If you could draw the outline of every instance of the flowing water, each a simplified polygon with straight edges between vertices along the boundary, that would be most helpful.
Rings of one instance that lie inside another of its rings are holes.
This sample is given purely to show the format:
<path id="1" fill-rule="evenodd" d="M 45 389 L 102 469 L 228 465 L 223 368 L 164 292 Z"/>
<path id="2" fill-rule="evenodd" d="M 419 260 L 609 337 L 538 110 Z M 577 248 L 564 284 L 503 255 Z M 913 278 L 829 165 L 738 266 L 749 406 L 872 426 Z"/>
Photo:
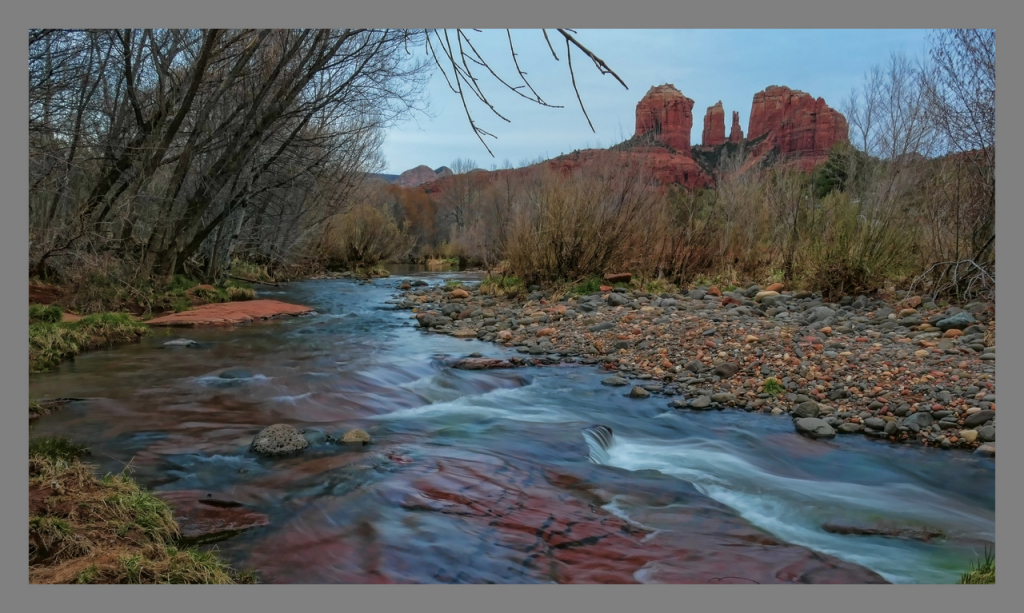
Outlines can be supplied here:
<path id="1" fill-rule="evenodd" d="M 511 351 L 491 344 L 420 333 L 407 313 L 388 305 L 402 276 L 363 284 L 345 280 L 303 282 L 262 290 L 259 296 L 312 306 L 317 314 L 225 329 L 158 330 L 140 343 L 87 353 L 47 374 L 31 375 L 32 398 L 81 397 L 33 425 L 30 436 L 65 435 L 89 446 L 101 471 L 117 472 L 130 463 L 138 482 L 157 491 L 197 490 L 238 501 L 270 517 L 270 524 L 216 544 L 236 567 L 259 569 L 265 581 L 303 583 L 339 582 L 500 583 L 633 581 L 670 582 L 862 581 L 877 574 L 891 582 L 950 583 L 994 541 L 994 461 L 967 454 L 898 446 L 854 435 L 818 442 L 797 436 L 788 418 L 730 410 L 706 412 L 676 411 L 663 399 L 635 400 L 599 383 L 602 373 L 593 367 L 573 364 L 491 371 L 455 371 L 442 360 L 478 352 L 488 357 L 508 357 Z M 333 436 L 356 427 L 370 432 L 374 444 L 356 449 L 332 444 L 313 445 L 295 458 L 267 459 L 254 456 L 247 447 L 260 429 L 276 422 L 321 429 Z M 824 524 L 939 531 L 945 536 L 928 540 L 826 532 Z M 432 283 L 469 274 L 403 272 Z M 166 348 L 161 345 L 174 336 L 196 340 L 198 346 Z"/>

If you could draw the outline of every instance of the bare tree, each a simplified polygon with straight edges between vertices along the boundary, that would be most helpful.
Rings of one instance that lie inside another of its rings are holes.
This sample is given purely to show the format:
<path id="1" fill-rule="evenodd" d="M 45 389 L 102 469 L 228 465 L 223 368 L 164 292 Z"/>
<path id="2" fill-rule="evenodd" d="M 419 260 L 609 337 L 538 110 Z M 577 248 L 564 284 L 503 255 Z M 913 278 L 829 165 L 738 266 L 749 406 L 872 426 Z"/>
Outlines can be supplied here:
<path id="1" fill-rule="evenodd" d="M 970 166 L 974 171 L 967 174 L 966 179 L 975 183 L 981 192 L 984 211 L 977 212 L 991 220 L 991 228 L 981 236 L 973 259 L 979 259 L 994 241 L 995 167 L 995 31 L 991 29 L 938 30 L 931 36 L 930 69 L 925 84 L 929 118 L 935 128 L 944 138 L 947 149 L 957 153 L 959 162 Z"/>
<path id="2" fill-rule="evenodd" d="M 432 65 L 443 68 L 465 103 L 465 89 L 487 102 L 476 73 L 486 71 L 498 76 L 474 47 L 467 31 L 411 30 L 31 30 L 29 34 L 30 126 L 30 261 L 33 273 L 44 274 L 53 261 L 81 252 L 106 253 L 137 264 L 135 275 L 167 278 L 172 273 L 200 269 L 213 276 L 237 250 L 273 261 L 284 261 L 320 221 L 348 207 L 365 174 L 380 168 L 381 131 L 397 119 L 421 108 L 423 88 Z M 517 61 L 511 33 L 505 32 L 522 86 L 498 81 L 536 103 L 547 104 L 531 87 Z M 569 50 L 583 51 L 603 73 L 614 74 L 568 30 L 559 30 Z M 429 52 L 426 58 L 413 56 L 408 49 L 423 44 Z M 466 106 L 471 125 L 480 134 Z"/>

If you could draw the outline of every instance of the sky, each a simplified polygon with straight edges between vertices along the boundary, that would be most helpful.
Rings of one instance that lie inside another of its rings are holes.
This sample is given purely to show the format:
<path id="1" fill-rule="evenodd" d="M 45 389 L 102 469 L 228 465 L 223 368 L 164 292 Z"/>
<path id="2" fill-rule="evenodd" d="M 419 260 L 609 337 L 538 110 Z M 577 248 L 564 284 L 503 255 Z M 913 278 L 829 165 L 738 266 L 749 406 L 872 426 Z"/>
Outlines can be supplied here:
<path id="1" fill-rule="evenodd" d="M 753 94 L 771 85 L 782 85 L 824 98 L 831 107 L 839 109 L 851 90 L 863 83 L 864 74 L 873 66 L 886 63 L 893 52 L 903 52 L 912 57 L 925 57 L 928 30 L 577 30 L 576 38 L 600 58 L 625 81 L 627 90 L 610 75 L 601 75 L 589 59 L 577 51 L 571 54 L 577 86 L 595 130 L 590 129 L 572 87 L 563 38 L 554 30 L 547 31 L 559 59 L 554 58 L 539 30 L 512 30 L 512 37 L 520 66 L 534 88 L 546 102 L 565 108 L 546 108 L 516 95 L 481 68 L 480 87 L 497 110 L 511 121 L 507 123 L 467 93 L 467 104 L 478 125 L 498 138 L 483 137 L 494 154 L 492 158 L 471 129 L 459 96 L 450 90 L 443 75 L 436 68 L 426 89 L 427 111 L 416 113 L 389 129 L 383 146 L 386 168 L 383 173 L 397 174 L 423 164 L 435 169 L 459 158 L 472 161 L 481 168 L 516 166 L 580 149 L 612 146 L 633 135 L 635 106 L 651 86 L 670 83 L 694 101 L 691 143 L 699 145 L 706 108 L 722 100 L 729 134 L 732 110 L 739 113 L 740 125 L 746 135 Z M 503 29 L 468 33 L 473 44 L 501 78 L 514 85 L 522 84 L 509 54 L 508 37 Z M 425 49 L 413 51 L 423 56 Z"/>

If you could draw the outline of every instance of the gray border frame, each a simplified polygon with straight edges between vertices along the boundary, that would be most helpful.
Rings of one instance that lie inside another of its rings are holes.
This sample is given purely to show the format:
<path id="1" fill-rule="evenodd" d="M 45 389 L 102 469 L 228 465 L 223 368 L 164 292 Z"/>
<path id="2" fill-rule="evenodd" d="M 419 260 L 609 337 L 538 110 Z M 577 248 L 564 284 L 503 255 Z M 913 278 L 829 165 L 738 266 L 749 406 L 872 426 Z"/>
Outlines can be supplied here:
<path id="1" fill-rule="evenodd" d="M 296 27 L 349 25 L 547 27 L 562 25 L 597 28 L 692 27 L 806 28 L 855 27 L 985 27 L 1022 22 L 1023 9 L 1013 9 L 1010 0 L 943 2 L 876 0 L 826 5 L 814 0 L 777 1 L 733 0 L 695 4 L 666 0 L 591 3 L 513 2 L 487 6 L 468 0 L 429 4 L 412 0 L 380 0 L 356 6 L 334 0 L 263 2 L 182 0 L 145 6 L 125 0 L 35 1 L 4 9 L 0 53 L 3 71 L 0 171 L 4 180 L 0 249 L 6 289 L 1 298 L 4 407 L 0 414 L 0 451 L 8 460 L 0 468 L 11 492 L 0 501 L 0 544 L 4 609 L 13 611 L 86 609 L 103 611 L 242 610 L 284 611 L 308 607 L 368 610 L 405 610 L 427 606 L 444 610 L 710 610 L 744 611 L 754 609 L 853 611 L 876 608 L 883 610 L 1010 610 L 1011 592 L 1020 592 L 1021 531 L 1007 528 L 1021 502 L 1020 473 L 1021 447 L 1008 437 L 1020 431 L 1022 418 L 1014 406 L 1004 405 L 1004 435 L 997 479 L 998 586 L 876 586 L 868 594 L 863 586 L 533 586 L 336 586 L 136 587 L 96 586 L 85 588 L 28 585 L 25 556 L 27 361 L 24 356 L 27 307 L 27 224 L 26 31 L 29 26 L 88 27 L 138 27 L 251 26 Z M 1005 233 L 1021 226 L 1024 210 L 1017 204 L 1022 182 L 1020 163 L 1022 136 L 1008 103 L 1021 97 L 1018 38 L 1007 28 L 1002 42 L 997 143 L 1001 154 L 996 219 Z M 1021 327 L 1016 324 L 1021 295 L 1020 270 L 1003 266 L 997 304 L 1006 311 L 999 337 L 1004 339 L 997 368 L 1002 398 L 1017 398 L 1022 388 L 1012 369 L 1022 359 Z M 1024 247 L 1007 234 L 995 247 L 1003 263 L 1016 262 Z M 615 50 L 596 50 L 614 67 Z"/>

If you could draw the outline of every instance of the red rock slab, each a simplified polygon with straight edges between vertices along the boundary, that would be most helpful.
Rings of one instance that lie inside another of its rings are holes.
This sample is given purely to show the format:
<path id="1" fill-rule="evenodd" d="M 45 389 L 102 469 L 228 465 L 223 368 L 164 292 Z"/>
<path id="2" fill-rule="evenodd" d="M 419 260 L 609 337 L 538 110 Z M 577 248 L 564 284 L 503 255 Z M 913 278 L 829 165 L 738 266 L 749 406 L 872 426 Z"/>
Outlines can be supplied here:
<path id="1" fill-rule="evenodd" d="M 520 551 L 522 568 L 534 569 L 538 577 L 552 579 L 559 583 L 704 583 L 729 582 L 780 583 L 885 583 L 875 572 L 799 546 L 784 543 L 747 525 L 744 521 L 717 512 L 706 505 L 669 506 L 652 509 L 638 518 L 643 525 L 657 527 L 658 533 L 627 522 L 595 505 L 582 484 L 567 490 L 574 478 L 548 474 L 545 479 L 508 465 L 501 470 L 455 459 L 440 460 L 437 471 L 413 476 L 397 502 L 407 510 L 457 516 L 488 527 L 495 541 L 508 549 Z"/>
<path id="2" fill-rule="evenodd" d="M 267 319 L 284 315 L 296 316 L 313 312 L 313 308 L 271 300 L 254 300 L 248 301 L 208 304 L 191 310 L 158 317 L 146 322 L 152 326 L 178 326 L 189 327 L 199 325 L 227 325 L 252 322 L 258 319 Z"/>
<path id="3" fill-rule="evenodd" d="M 193 490 L 161 492 L 155 494 L 172 507 L 175 519 L 180 527 L 182 539 L 189 542 L 209 542 L 223 539 L 245 530 L 270 524 L 268 516 L 248 509 L 242 504 L 205 492 Z"/>

